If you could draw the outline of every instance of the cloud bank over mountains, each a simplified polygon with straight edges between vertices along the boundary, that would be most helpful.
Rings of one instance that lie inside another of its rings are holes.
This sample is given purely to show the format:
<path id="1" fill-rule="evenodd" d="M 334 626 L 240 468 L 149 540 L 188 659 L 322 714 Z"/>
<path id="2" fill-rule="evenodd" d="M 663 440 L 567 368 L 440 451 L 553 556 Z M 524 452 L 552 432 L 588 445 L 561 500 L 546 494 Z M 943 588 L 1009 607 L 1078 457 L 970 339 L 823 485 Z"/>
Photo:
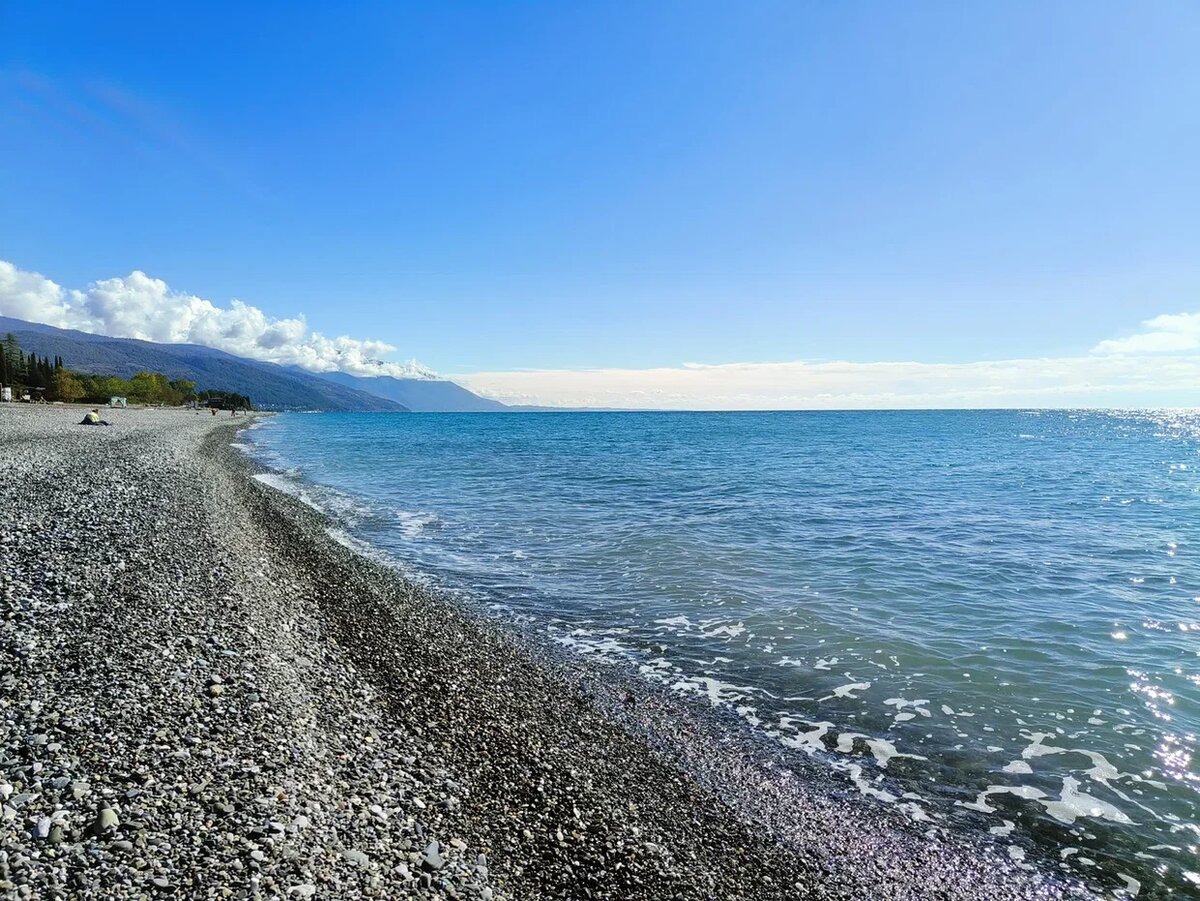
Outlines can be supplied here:
<path id="1" fill-rule="evenodd" d="M 0 259 L 0 315 L 107 336 L 133 338 L 162 343 L 189 343 L 207 346 L 252 359 L 287 365 L 296 365 L 315 372 L 341 371 L 359 376 L 391 375 L 400 378 L 431 378 L 435 373 L 415 361 L 400 363 L 381 361 L 396 349 L 385 342 L 344 337 L 331 338 L 309 329 L 304 318 L 273 319 L 257 308 L 235 299 L 223 308 L 206 299 L 170 289 L 166 283 L 137 270 L 127 276 L 98 280 L 83 290 L 66 289 L 38 273 L 26 271 Z"/>

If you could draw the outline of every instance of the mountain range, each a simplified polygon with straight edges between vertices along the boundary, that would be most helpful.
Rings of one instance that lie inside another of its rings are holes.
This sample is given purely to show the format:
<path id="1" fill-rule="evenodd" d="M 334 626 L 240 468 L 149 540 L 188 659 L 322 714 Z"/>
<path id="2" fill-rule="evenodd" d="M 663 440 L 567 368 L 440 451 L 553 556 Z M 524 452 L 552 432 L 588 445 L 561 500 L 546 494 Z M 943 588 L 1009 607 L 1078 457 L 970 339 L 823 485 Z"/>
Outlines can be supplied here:
<path id="1" fill-rule="evenodd" d="M 497 412 L 510 409 L 500 402 L 479 396 L 449 380 L 413 379 L 396 378 L 389 376 L 361 377 L 339 372 L 319 373 L 319 377 L 347 388 L 363 391 L 400 404 L 413 412 Z"/>
<path id="2" fill-rule="evenodd" d="M 61 356 L 68 367 L 81 372 L 129 377 L 142 370 L 162 372 L 170 378 L 194 380 L 200 389 L 232 391 L 248 395 L 258 408 L 269 410 L 470 412 L 506 410 L 503 404 L 477 396 L 451 381 L 436 379 L 399 379 L 387 376 L 369 378 L 340 373 L 313 373 L 304 369 L 248 359 L 200 345 L 155 343 L 136 339 L 108 337 L 0 316 L 0 336 L 12 332 L 24 351 L 52 357 Z"/>

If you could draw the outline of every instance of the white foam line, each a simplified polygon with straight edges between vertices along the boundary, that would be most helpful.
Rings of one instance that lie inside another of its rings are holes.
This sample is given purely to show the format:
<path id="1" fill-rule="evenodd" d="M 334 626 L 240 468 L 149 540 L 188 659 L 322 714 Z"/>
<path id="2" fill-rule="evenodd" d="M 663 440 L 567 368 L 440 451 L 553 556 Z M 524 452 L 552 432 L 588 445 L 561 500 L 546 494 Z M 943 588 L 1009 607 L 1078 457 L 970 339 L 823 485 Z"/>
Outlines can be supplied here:
<path id="1" fill-rule="evenodd" d="M 852 692 L 868 690 L 871 686 L 871 682 L 852 682 L 847 684 L 834 688 L 832 694 L 821 699 L 822 700 L 829 700 L 836 697 L 855 699 L 859 697 Z"/>

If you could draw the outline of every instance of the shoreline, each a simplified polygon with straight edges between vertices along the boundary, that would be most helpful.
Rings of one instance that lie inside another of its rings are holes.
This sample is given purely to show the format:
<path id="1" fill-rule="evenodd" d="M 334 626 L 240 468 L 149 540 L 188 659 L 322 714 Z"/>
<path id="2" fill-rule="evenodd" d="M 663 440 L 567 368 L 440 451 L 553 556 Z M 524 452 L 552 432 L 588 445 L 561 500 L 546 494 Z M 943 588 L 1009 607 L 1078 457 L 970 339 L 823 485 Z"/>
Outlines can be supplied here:
<path id="1" fill-rule="evenodd" d="M 5 504 L 36 531 L 16 531 L 4 572 L 6 600 L 28 594 L 30 607 L 17 603 L 3 636 L 14 684 L 4 683 L 7 758 L 0 778 L 25 800 L 4 823 L 0 880 L 21 896 L 14 872 L 48 897 L 88 888 L 107 895 L 341 897 L 616 898 L 1088 898 L 1088 891 L 1045 868 L 1020 868 L 984 836 L 927 834 L 897 811 L 853 794 L 799 759 L 772 768 L 781 751 L 750 756 L 712 712 L 642 684 L 627 704 L 628 680 L 544 648 L 354 552 L 327 535 L 328 520 L 312 508 L 252 478 L 258 466 L 229 444 L 251 421 L 125 410 L 115 428 L 67 430 L 53 409 L 27 416 L 0 411 L 0 445 L 26 477 L 4 485 Z M 71 529 L 80 520 L 109 541 L 101 551 Z M 36 504 L 65 516 L 47 533 Z M 108 563 L 86 592 L 99 553 Z M 152 543 L 138 529 L 150 523 L 157 532 Z M 106 808 L 120 823 L 102 827 Z M 91 451 L 93 472 L 79 459 Z"/>

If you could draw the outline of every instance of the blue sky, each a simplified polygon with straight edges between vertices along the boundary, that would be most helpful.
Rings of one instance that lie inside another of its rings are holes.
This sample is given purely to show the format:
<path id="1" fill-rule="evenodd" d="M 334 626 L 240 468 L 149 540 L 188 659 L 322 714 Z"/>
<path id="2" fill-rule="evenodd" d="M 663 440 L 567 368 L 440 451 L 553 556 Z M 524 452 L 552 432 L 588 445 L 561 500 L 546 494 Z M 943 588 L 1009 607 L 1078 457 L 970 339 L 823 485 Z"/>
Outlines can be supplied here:
<path id="1" fill-rule="evenodd" d="M 303 315 L 312 330 L 382 341 L 444 373 L 648 368 L 803 360 L 965 362 L 1081 355 L 1157 316 L 1200 310 L 1200 7 L 1190 3 L 946 3 L 364 4 L 34 4 L 0 4 L 0 259 L 73 288 L 138 271 L 223 307 L 236 297 L 277 319 Z"/>

